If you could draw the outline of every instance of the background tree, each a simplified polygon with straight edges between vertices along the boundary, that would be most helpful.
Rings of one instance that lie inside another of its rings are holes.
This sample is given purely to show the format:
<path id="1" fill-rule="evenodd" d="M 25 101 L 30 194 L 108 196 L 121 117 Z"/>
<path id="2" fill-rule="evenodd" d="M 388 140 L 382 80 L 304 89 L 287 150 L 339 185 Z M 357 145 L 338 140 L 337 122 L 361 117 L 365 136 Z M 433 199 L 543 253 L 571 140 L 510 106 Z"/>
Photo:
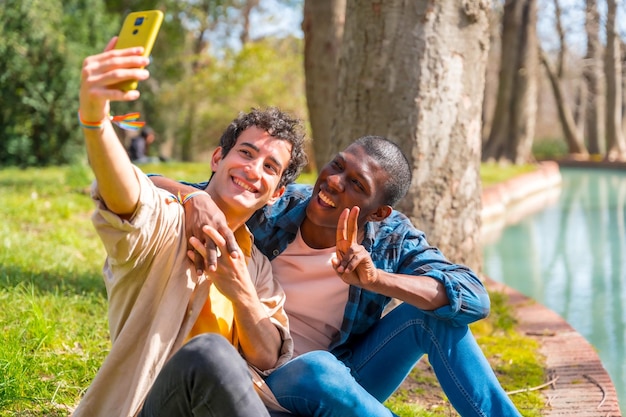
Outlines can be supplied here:
<path id="1" fill-rule="evenodd" d="M 316 167 L 321 167 L 329 161 L 333 151 L 331 132 L 336 106 L 337 82 L 337 75 L 341 44 L 344 28 L 346 0 L 307 0 L 304 4 L 304 9 L 302 27 L 304 34 L 305 47 L 304 52 L 304 66 L 306 86 L 306 95 L 309 119 L 314 143 L 314 161 Z"/>
<path id="2" fill-rule="evenodd" d="M 602 57 L 603 53 L 600 38 L 600 17 L 596 0 L 586 0 L 585 19 L 585 29 L 587 40 L 586 48 L 587 52 L 584 61 L 584 68 L 583 73 L 587 88 L 587 97 L 585 125 L 585 130 L 589 153 L 594 154 L 601 154 L 605 152 L 605 98 L 605 94 Z"/>
<path id="3" fill-rule="evenodd" d="M 68 163 L 82 155 L 81 133 L 76 127 L 77 95 L 81 62 L 80 56 L 86 51 L 103 44 L 104 34 L 110 30 L 112 21 L 99 4 L 92 5 L 80 0 L 5 0 L 0 8 L 0 93 L 2 103 L 0 107 L 0 165 L 19 165 L 23 166 Z"/>
<path id="4" fill-rule="evenodd" d="M 484 72 L 488 48 L 488 1 L 463 1 L 460 8 L 458 0 L 426 1 L 407 1 L 396 0 L 374 1 L 366 8 L 358 0 L 348 0 L 339 76 L 337 114 L 331 135 L 335 140 L 335 150 L 342 148 L 358 137 L 369 134 L 383 135 L 399 143 L 410 160 L 414 176 L 409 193 L 399 208 L 413 219 L 414 224 L 428 234 L 430 242 L 438 246 L 452 259 L 478 268 L 480 264 L 480 187 L 479 172 L 482 93 L 484 89 Z"/>
<path id="5" fill-rule="evenodd" d="M 617 0 L 607 0 L 607 17 L 606 28 L 607 44 L 605 56 L 605 71 L 607 92 L 606 99 L 606 116 L 607 154 L 606 159 L 611 160 L 615 160 L 626 161 L 626 143 L 621 125 L 622 119 L 622 90 L 621 47 L 616 27 L 617 5 Z"/>
<path id="6" fill-rule="evenodd" d="M 531 159 L 531 152 L 535 131 L 538 84 L 538 42 L 536 30 L 537 16 L 537 7 L 536 0 L 506 0 L 502 23 L 501 59 L 497 99 L 490 134 L 482 152 L 482 160 L 506 160 L 516 164 L 528 163 Z"/>
<path id="7" fill-rule="evenodd" d="M 542 50 L 540 50 L 541 61 L 547 73 L 553 92 L 558 112 L 558 116 L 568 148 L 570 155 L 575 155 L 579 158 L 584 158 L 588 156 L 584 143 L 576 124 L 570 104 L 565 95 L 561 80 L 558 76 L 557 70 L 553 67 L 547 54 Z"/>

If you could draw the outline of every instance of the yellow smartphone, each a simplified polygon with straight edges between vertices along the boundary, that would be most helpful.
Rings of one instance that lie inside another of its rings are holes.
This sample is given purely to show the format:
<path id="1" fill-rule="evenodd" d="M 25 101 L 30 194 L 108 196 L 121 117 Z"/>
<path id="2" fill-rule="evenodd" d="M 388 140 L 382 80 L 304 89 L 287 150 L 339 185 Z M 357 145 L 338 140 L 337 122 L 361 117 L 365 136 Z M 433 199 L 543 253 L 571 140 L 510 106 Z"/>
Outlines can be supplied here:
<path id="1" fill-rule="evenodd" d="M 149 57 L 163 20 L 163 13 L 159 10 L 149 10 L 145 11 L 132 12 L 126 16 L 119 34 L 115 49 L 121 49 L 139 46 L 144 46 L 144 51 L 143 56 Z M 112 86 L 109 88 L 119 89 L 126 91 L 137 89 L 138 80 L 129 80 Z"/>

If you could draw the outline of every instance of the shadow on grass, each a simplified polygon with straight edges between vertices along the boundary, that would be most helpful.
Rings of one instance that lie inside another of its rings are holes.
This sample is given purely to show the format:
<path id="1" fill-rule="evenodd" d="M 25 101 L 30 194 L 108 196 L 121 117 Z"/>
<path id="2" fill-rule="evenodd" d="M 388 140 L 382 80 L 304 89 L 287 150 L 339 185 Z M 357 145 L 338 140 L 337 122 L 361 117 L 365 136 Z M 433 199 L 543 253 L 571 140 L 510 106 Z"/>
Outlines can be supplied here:
<path id="1" fill-rule="evenodd" d="M 64 276 L 47 271 L 35 272 L 16 267 L 9 265 L 0 265 L 0 289 L 9 289 L 23 285 L 31 285 L 37 291 L 41 293 L 81 295 L 86 293 L 106 297 L 106 290 L 102 279 L 102 275 L 97 273 L 69 274 Z"/>

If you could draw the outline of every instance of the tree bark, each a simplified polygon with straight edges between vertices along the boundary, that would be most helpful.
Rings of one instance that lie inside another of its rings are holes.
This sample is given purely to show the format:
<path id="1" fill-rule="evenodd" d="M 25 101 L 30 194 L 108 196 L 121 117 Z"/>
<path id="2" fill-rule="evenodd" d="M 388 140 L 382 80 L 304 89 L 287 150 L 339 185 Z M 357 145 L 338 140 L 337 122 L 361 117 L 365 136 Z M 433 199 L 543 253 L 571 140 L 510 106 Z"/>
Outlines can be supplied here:
<path id="1" fill-rule="evenodd" d="M 341 149 L 360 136 L 371 134 L 386 136 L 400 145 L 412 164 L 413 178 L 408 195 L 397 207 L 409 216 L 417 227 L 426 232 L 429 242 L 437 246 L 451 259 L 479 270 L 481 265 L 480 227 L 481 190 L 479 172 L 481 137 L 481 111 L 485 80 L 485 68 L 488 49 L 488 14 L 491 2 L 483 0 L 457 0 L 419 1 L 387 0 L 369 1 L 366 8 L 362 1 L 348 0 L 338 88 L 339 103 L 332 136 L 337 140 L 334 149 Z"/>
<path id="2" fill-rule="evenodd" d="M 623 133 L 621 124 L 622 118 L 622 82 L 621 55 L 619 38 L 617 34 L 616 25 L 617 4 L 616 0 L 607 0 L 608 11 L 607 16 L 606 30 L 607 36 L 607 44 L 605 56 L 605 71 L 607 91 L 606 100 L 606 123 L 607 145 L 607 159 L 625 161 L 626 159 L 626 144 Z"/>
<path id="3" fill-rule="evenodd" d="M 305 0 L 303 21 L 302 26 L 305 41 L 304 64 L 306 83 L 306 94 L 313 141 L 315 167 L 321 167 L 329 161 L 333 153 L 331 130 L 335 114 L 337 87 L 337 72 L 344 27 L 346 0 Z"/>
<path id="4" fill-rule="evenodd" d="M 517 165 L 531 161 L 531 150 L 535 129 L 538 87 L 538 41 L 536 32 L 537 10 L 536 0 L 507 0 L 504 7 L 501 65 L 497 100 L 493 123 L 489 138 L 483 150 L 483 160 L 507 160 Z"/>
<path id="5" fill-rule="evenodd" d="M 583 72 L 587 87 L 588 92 L 587 96 L 588 100 L 586 107 L 586 116 L 585 129 L 589 153 L 594 154 L 600 154 L 604 153 L 604 140 L 605 106 L 601 55 L 602 51 L 599 36 L 600 18 L 596 0 L 586 0 L 586 7 L 585 28 L 587 36 L 587 53 Z"/>
<path id="6" fill-rule="evenodd" d="M 544 51 L 540 52 L 542 63 L 545 69 L 552 87 L 558 112 L 559 118 L 568 148 L 569 153 L 578 157 L 587 157 L 588 154 L 582 139 L 579 134 L 576 124 L 572 115 L 572 111 L 567 101 L 564 96 L 563 90 L 555 69 L 551 65 Z"/>

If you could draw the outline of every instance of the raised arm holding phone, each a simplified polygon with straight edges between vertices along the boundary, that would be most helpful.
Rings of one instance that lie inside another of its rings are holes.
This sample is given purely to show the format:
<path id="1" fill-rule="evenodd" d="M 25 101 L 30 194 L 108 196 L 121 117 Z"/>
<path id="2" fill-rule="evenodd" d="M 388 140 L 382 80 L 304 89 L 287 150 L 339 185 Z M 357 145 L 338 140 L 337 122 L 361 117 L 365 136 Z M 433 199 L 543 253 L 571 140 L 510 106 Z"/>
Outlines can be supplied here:
<path id="1" fill-rule="evenodd" d="M 269 415 L 266 407 L 281 409 L 272 397 L 258 390 L 264 377 L 291 358 L 293 345 L 284 308 L 284 292 L 272 276 L 270 262 L 255 246 L 245 223 L 254 212 L 279 198 L 288 183 L 294 180 L 306 163 L 301 122 L 275 108 L 241 113 L 226 129 L 211 159 L 212 179 L 205 190 L 179 196 L 157 188 L 140 169 L 132 164 L 113 127 L 110 115 L 110 102 L 137 100 L 141 94 L 135 89 L 120 89 L 121 84 L 148 79 L 149 75 L 144 46 L 116 49 L 117 38 L 112 38 L 104 52 L 85 58 L 81 75 L 79 121 L 83 130 L 89 162 L 96 178 L 91 192 L 96 208 L 92 220 L 108 254 L 103 269 L 109 304 L 110 351 L 75 411 L 73 416 L 237 416 L 256 417 Z M 232 241 L 225 241 L 217 230 L 208 230 L 221 255 L 207 272 L 199 275 L 189 258 L 185 233 L 184 205 L 203 195 L 210 196 L 226 222 Z"/>

